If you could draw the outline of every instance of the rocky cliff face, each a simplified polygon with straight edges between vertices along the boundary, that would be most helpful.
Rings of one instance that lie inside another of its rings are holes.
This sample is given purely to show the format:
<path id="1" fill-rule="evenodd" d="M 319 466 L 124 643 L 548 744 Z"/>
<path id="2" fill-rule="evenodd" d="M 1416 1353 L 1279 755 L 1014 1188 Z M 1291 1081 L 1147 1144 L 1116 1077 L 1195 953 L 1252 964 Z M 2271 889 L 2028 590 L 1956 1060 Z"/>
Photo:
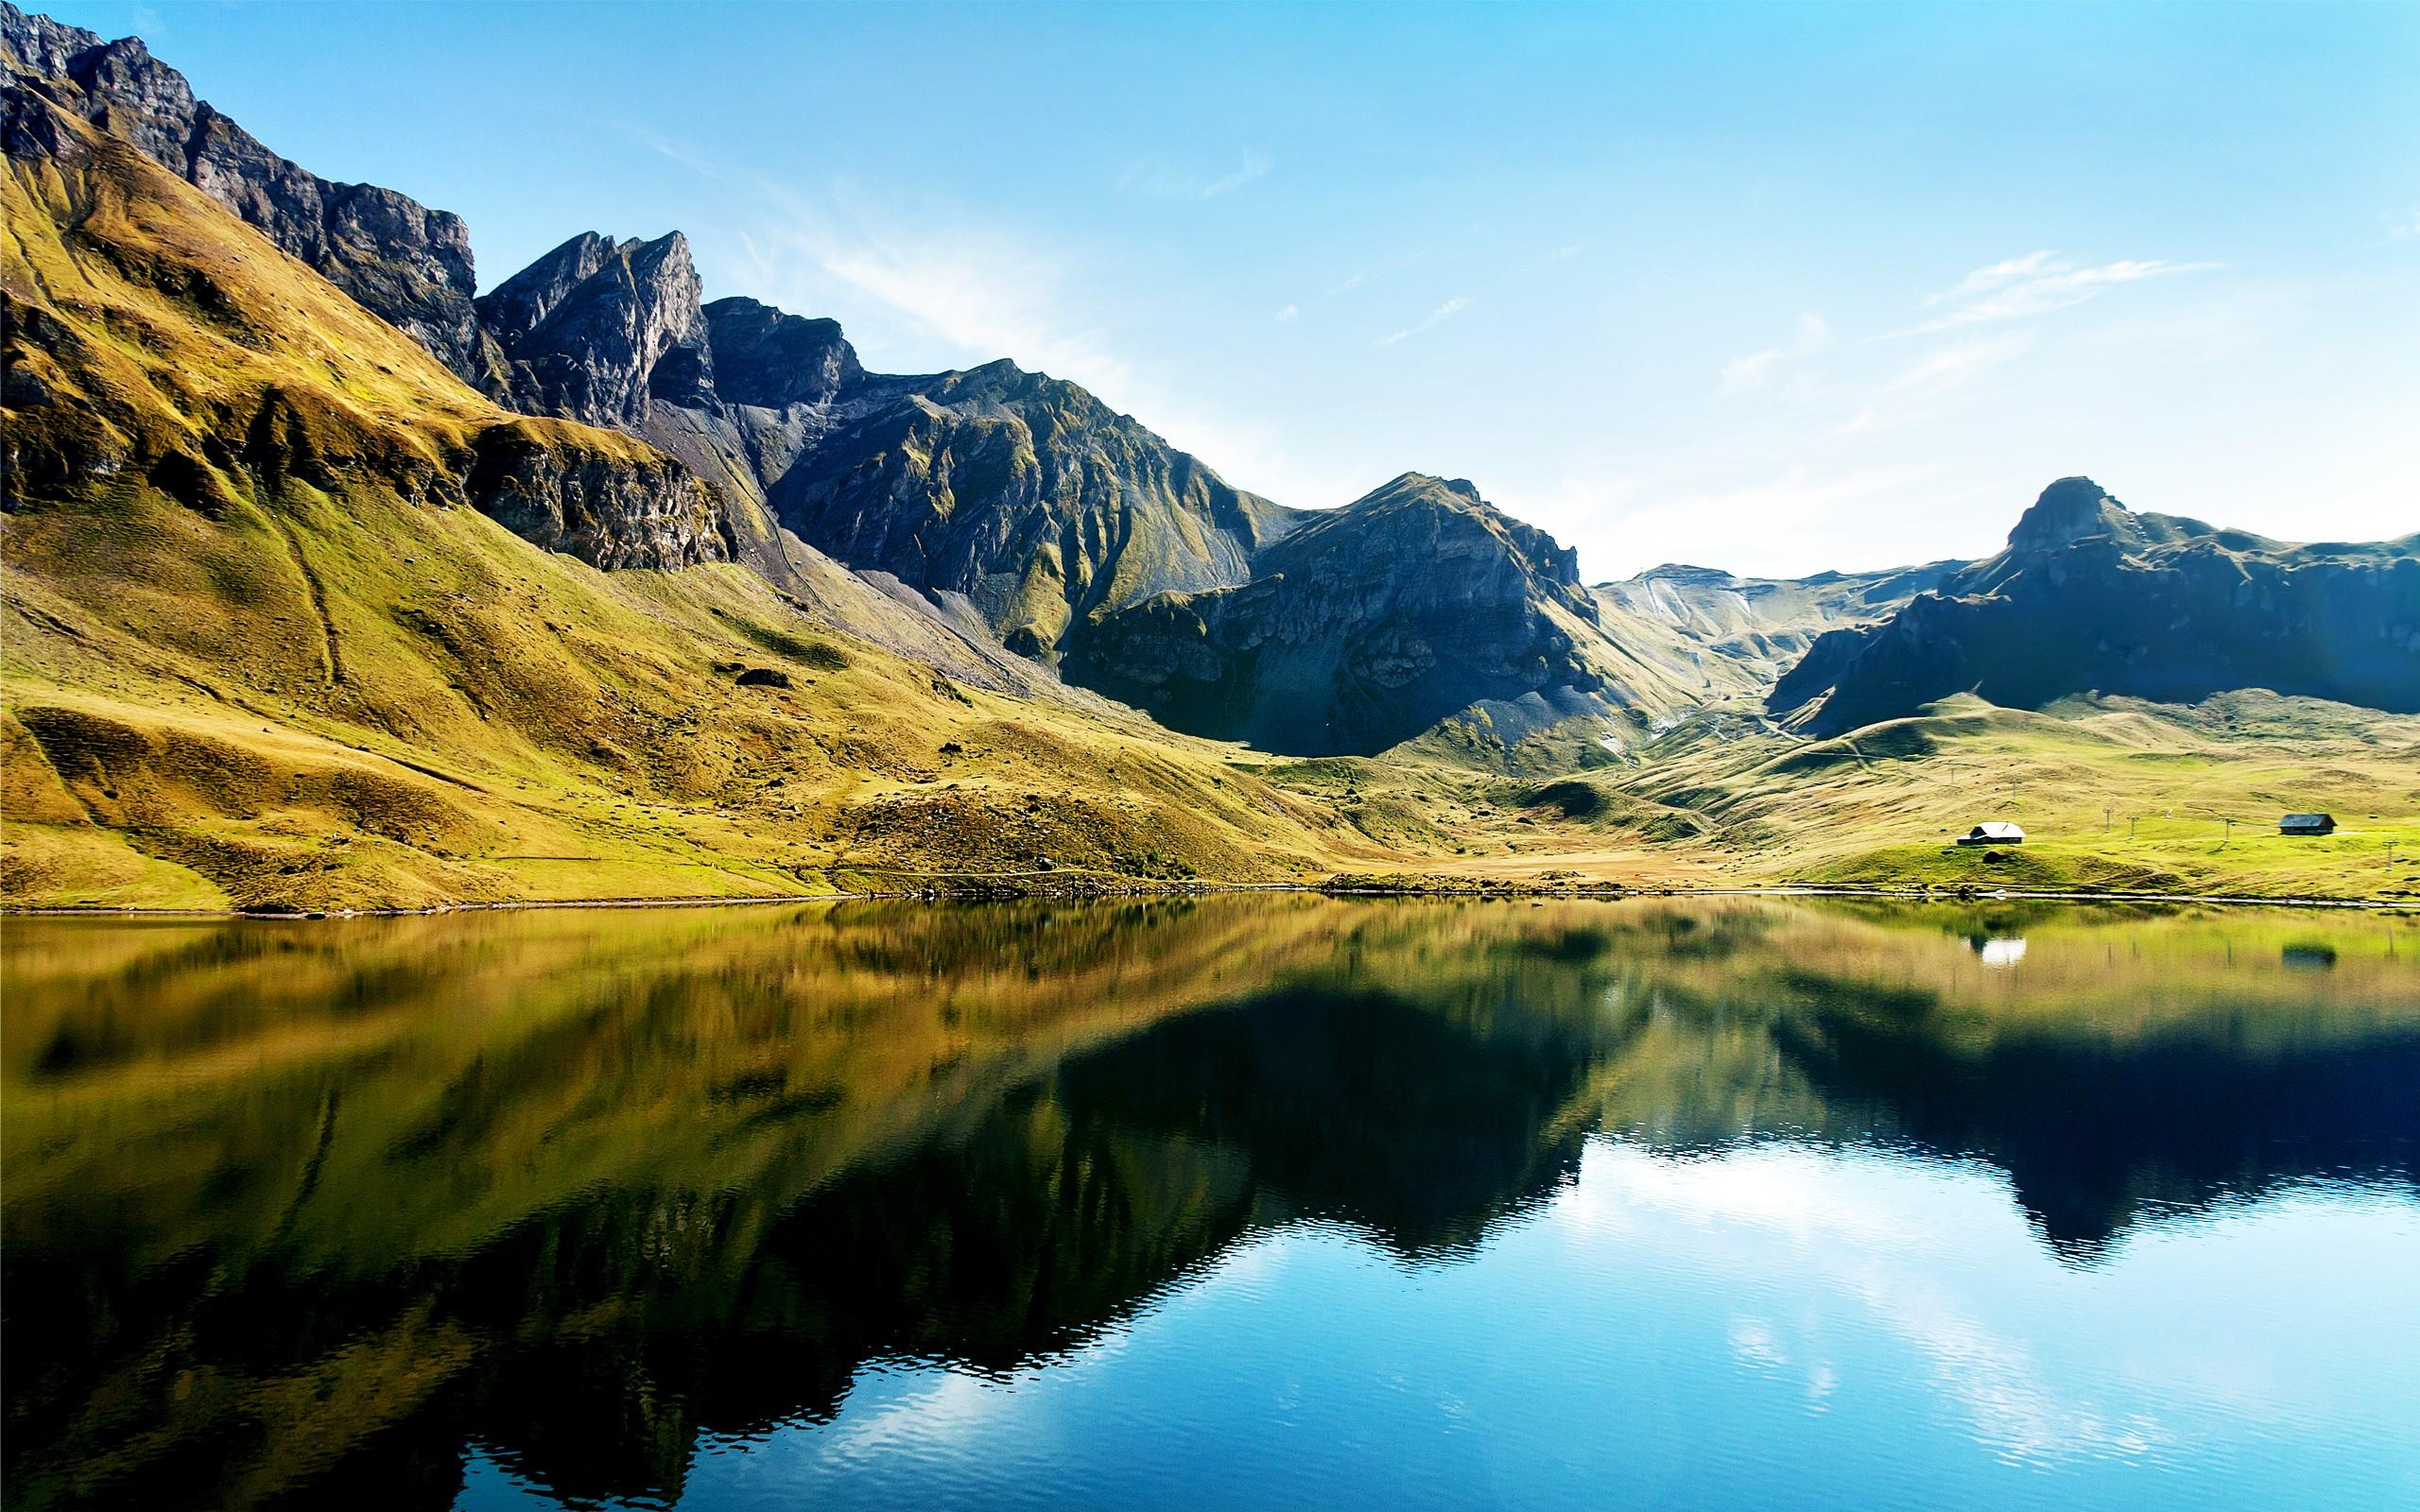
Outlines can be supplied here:
<path id="1" fill-rule="evenodd" d="M 719 499 L 683 467 L 667 457 L 629 457 L 510 424 L 489 427 L 477 435 L 464 490 L 475 507 L 535 545 L 579 557 L 598 568 L 672 568 L 730 558 L 735 551 Z"/>
<path id="2" fill-rule="evenodd" d="M 677 231 L 654 241 L 629 240 L 617 245 L 593 232 L 575 236 L 476 302 L 477 315 L 504 361 L 497 398 L 527 413 L 553 415 L 645 433 L 652 402 L 699 409 L 715 402 L 714 375 L 698 277 L 684 238 Z"/>
<path id="3" fill-rule="evenodd" d="M 720 529 L 735 557 L 788 590 L 805 591 L 823 566 L 811 546 L 786 539 L 766 505 L 766 488 L 828 430 L 832 396 L 861 373 L 855 357 L 833 322 L 804 320 L 747 301 L 718 301 L 709 316 L 685 237 L 676 232 L 656 239 L 616 241 L 592 232 L 569 239 L 477 301 L 493 365 L 490 392 L 517 410 L 612 426 L 659 446 L 714 486 L 726 501 Z"/>
<path id="4" fill-rule="evenodd" d="M 2291 545 L 2181 518 L 2132 512 L 2086 478 L 2053 483 L 2013 529 L 2007 552 L 1963 568 L 1879 625 L 1827 632 L 1774 688 L 1770 706 L 1814 732 L 1829 734 L 1912 713 L 1922 704 L 1962 691 L 2019 708 L 2089 691 L 2187 702 L 2233 689 L 2257 687 L 2399 712 L 2420 711 L 2420 536 L 2374 544 Z"/>
<path id="5" fill-rule="evenodd" d="M 485 366 L 473 301 L 475 281 L 467 232 L 461 219 L 375 185 L 332 183 L 278 156 L 195 94 L 182 74 L 152 58 L 139 38 L 111 42 L 0 1 L 0 63 L 9 87 L 37 91 L 62 109 L 120 138 L 199 188 L 379 316 L 410 335 L 459 376 L 477 382 Z"/>
<path id="6" fill-rule="evenodd" d="M 138 481 L 213 522 L 316 494 L 338 500 L 381 490 L 419 507 L 479 508 L 538 543 L 605 567 L 674 567 L 731 555 L 718 500 L 675 460 L 614 432 L 512 416 L 479 399 L 395 330 L 286 257 L 123 138 L 103 132 L 42 91 L 10 87 L 0 100 L 9 238 L 0 269 L 8 338 L 5 397 L 11 509 L 113 498 Z M 147 313 L 131 317 L 103 296 L 116 287 L 147 290 Z M 143 332 L 138 359 L 122 333 Z"/>
<path id="7" fill-rule="evenodd" d="M 615 242 L 593 232 L 573 238 L 480 301 L 477 311 L 501 360 L 499 397 L 521 410 L 619 426 L 674 454 L 735 498 L 730 530 L 741 558 L 785 582 L 799 555 L 789 541 L 967 607 L 1016 652 L 1054 660 L 1072 624 L 1088 613 L 1126 607 L 1158 591 L 1236 586 L 1249 579 L 1253 553 L 1290 527 L 1294 514 L 1227 485 L 1210 470 L 1075 385 L 997 363 L 968 371 L 913 378 L 867 374 L 835 321 L 803 318 L 744 298 L 703 305 L 685 241 L 677 232 L 653 242 Z"/>
<path id="8" fill-rule="evenodd" d="M 1011 647 L 1028 655 L 1054 657 L 1074 625 L 1089 614 L 1126 608 L 1155 593 L 1236 586 L 1250 579 L 1254 554 L 1288 531 L 1300 516 L 1226 484 L 1214 472 L 1077 386 L 1002 363 L 930 378 L 867 378 L 840 394 L 828 434 L 769 488 L 769 498 L 784 524 L 842 560 L 890 573 L 917 587 L 966 595 Z"/>
<path id="9" fill-rule="evenodd" d="M 1378 752 L 1478 704 L 1540 699 L 1560 716 L 1619 701 L 1597 652 L 1597 604 L 1579 583 L 1575 557 L 1545 533 L 1497 512 L 1467 483 L 1408 473 L 1345 508 L 1315 516 L 1260 555 L 1256 578 L 1244 587 L 1163 594 L 1080 626 L 1064 668 L 1071 679 L 1138 705 L 1180 730 L 1299 753 Z"/>
<path id="10" fill-rule="evenodd" d="M 826 404 L 867 376 L 836 320 L 797 317 L 748 298 L 733 297 L 705 305 L 702 310 L 715 364 L 716 387 L 720 399 L 733 405 L 770 409 Z"/>

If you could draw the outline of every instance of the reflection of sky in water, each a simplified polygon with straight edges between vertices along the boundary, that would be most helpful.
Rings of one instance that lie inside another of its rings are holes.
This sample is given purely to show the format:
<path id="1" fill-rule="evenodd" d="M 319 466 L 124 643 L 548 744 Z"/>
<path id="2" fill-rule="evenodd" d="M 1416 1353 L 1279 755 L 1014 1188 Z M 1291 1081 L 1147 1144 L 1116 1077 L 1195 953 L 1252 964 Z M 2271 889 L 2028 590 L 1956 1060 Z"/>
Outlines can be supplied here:
<path id="1" fill-rule="evenodd" d="M 1096 1345 L 1002 1379 L 907 1362 L 862 1371 L 837 1422 L 701 1451 L 688 1483 L 688 1505 L 1126 1503 L 1185 1505 L 1549 1503 L 1805 1506 L 2388 1506 L 2420 1498 L 2419 1204 L 2409 1190 L 2315 1186 L 2132 1228 L 2090 1265 L 2062 1262 L 2031 1231 L 1996 1172 L 1945 1161 L 1776 1143 L 1682 1160 L 1599 1137 L 1552 1202 L 1496 1231 L 1472 1259 L 1408 1265 L 1334 1226 L 1303 1225 L 1253 1238 Z M 509 1478 L 475 1461 L 464 1504 L 512 1501 Z"/>
<path id="2" fill-rule="evenodd" d="M 2014 966 L 2024 958 L 2029 944 L 2024 937 L 2000 936 L 1984 939 L 1976 944 L 1975 949 L 1984 966 L 1996 969 L 2005 969 Z"/>

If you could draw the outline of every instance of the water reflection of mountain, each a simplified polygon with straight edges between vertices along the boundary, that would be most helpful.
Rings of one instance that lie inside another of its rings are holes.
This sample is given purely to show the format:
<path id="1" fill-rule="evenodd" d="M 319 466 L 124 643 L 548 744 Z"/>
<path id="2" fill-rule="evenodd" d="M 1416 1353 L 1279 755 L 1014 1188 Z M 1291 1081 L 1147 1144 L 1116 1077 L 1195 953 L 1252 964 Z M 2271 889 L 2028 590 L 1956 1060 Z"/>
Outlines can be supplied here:
<path id="1" fill-rule="evenodd" d="M 444 1504 L 474 1441 L 567 1497 L 675 1492 L 697 1435 L 829 1416 L 866 1360 L 916 1354 L 1007 1369 L 1094 1336 L 1254 1228 L 1314 1215 L 1352 1224 L 1411 1264 L 1450 1257 L 1568 1177 L 1594 1127 L 1688 1149 L 1771 1134 L 1897 1142 L 1995 1160 L 2062 1250 L 2088 1253 L 2151 1204 L 2203 1201 L 2319 1174 L 2413 1179 L 2420 1043 L 2408 925 L 2264 916 L 1994 918 L 1754 902 L 1530 907 L 1361 904 L 1287 899 L 1106 910 L 859 910 L 406 920 L 340 931 L 251 925 L 11 926 L 6 987 L 7 1499 L 14 1506 L 147 1503 Z M 1965 942 L 1973 933 L 2031 941 L 2014 968 L 1987 968 Z M 2325 978 L 2285 965 L 2284 939 L 2337 953 Z"/>

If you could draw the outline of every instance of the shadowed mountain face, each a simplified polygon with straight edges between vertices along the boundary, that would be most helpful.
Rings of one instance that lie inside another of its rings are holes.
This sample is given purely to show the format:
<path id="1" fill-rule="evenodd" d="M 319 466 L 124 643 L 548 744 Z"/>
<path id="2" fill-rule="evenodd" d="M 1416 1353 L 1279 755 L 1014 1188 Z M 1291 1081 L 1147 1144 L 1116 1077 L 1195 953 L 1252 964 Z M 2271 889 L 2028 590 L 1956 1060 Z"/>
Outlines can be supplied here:
<path id="1" fill-rule="evenodd" d="M 1765 1140 L 1989 1161 L 2059 1256 L 2090 1264 L 2133 1224 L 2320 1177 L 2409 1183 L 2420 1176 L 2411 926 L 2384 919 L 1720 902 L 1447 907 L 1280 897 L 1097 908 L 827 908 L 452 916 L 345 924 L 19 921 L 7 957 L 5 1273 L 10 1355 L 5 1441 L 12 1503 L 450 1503 L 471 1443 L 562 1497 L 676 1496 L 700 1436 L 830 1419 L 868 1362 L 910 1357 L 1028 1368 L 1099 1337 L 1249 1235 L 1319 1219 L 1415 1267 L 1480 1255 L 1508 1218 L 1557 1199 L 1592 1131 L 1690 1160 Z M 1991 965 L 2031 936 L 2020 971 Z"/>
<path id="2" fill-rule="evenodd" d="M 2226 690 L 2255 687 L 2404 713 L 2420 711 L 2420 536 L 2374 544 L 2288 544 L 2185 519 L 2132 512 L 2086 478 L 2055 482 L 2015 525 L 2004 553 L 1958 571 L 1879 625 L 1826 632 L 1773 690 L 1769 704 L 1816 733 L 1834 733 L 1914 712 L 1925 703 L 1964 691 L 2006 706 L 2034 707 L 2084 691 L 2188 703 Z"/>
<path id="3" fill-rule="evenodd" d="M 676 232 L 655 241 L 620 243 L 588 232 L 557 249 L 479 301 L 479 315 L 507 363 L 503 398 L 522 409 L 620 426 L 663 447 L 732 492 L 748 560 L 781 582 L 800 543 L 963 608 L 1016 653 L 1053 661 L 1071 623 L 1166 589 L 1209 588 L 1245 581 L 1254 551 L 1288 529 L 1292 514 L 1225 485 L 1214 472 L 1076 386 L 998 362 L 968 372 L 904 378 L 865 373 L 834 321 L 806 319 L 740 298 L 703 305 L 685 241 Z"/>
<path id="4" fill-rule="evenodd" d="M 1543 532 L 1497 512 L 1467 483 L 1407 473 L 1354 504 L 1312 518 L 1257 558 L 1254 580 L 1243 587 L 1159 596 L 1078 628 L 1066 670 L 1070 677 L 1144 708 L 1177 729 L 1300 753 L 1374 752 L 1410 738 L 1477 704 L 1535 702 L 1546 718 L 1597 710 L 1608 680 L 1589 644 L 1599 639 L 1598 604 L 1579 584 L 1574 555 Z"/>
<path id="5" fill-rule="evenodd" d="M 836 404 L 829 436 L 769 488 L 782 522 L 840 559 L 892 574 L 913 586 L 968 597 L 1015 651 L 1051 659 L 1087 615 L 1122 609 L 1160 591 L 1212 589 L 1246 581 L 1256 552 L 1284 536 L 1302 516 L 1226 485 L 1213 471 L 1075 385 L 1002 363 L 930 378 L 869 378 Z"/>
<path id="6" fill-rule="evenodd" d="M 139 38 L 111 42 L 0 1 L 0 63 L 12 86 L 38 87 L 60 107 L 125 140 L 223 205 L 372 311 L 424 344 L 458 376 L 476 383 L 488 367 L 472 301 L 476 283 L 467 231 L 460 218 L 376 185 L 333 183 L 279 156 L 194 94 L 182 74 L 152 58 Z"/>

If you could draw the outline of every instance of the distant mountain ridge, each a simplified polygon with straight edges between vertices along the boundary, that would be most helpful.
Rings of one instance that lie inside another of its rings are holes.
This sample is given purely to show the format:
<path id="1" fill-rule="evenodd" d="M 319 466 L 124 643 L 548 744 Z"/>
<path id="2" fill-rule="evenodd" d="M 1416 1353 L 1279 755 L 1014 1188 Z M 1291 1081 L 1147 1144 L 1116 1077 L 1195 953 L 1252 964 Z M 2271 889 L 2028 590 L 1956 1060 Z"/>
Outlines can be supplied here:
<path id="1" fill-rule="evenodd" d="M 1971 692 L 2004 706 L 2034 708 L 2069 695 L 2093 691 L 2183 703 L 2249 686 L 2404 713 L 2420 710 L 2420 534 L 2379 543 L 2290 544 L 2184 518 L 2132 511 L 2086 477 L 2054 481 L 2013 528 L 2006 551 L 1955 572 L 1881 622 L 1825 632 L 1772 690 L 1769 705 L 1809 731 L 1830 734 L 1907 713 L 1953 693 Z"/>
<path id="2" fill-rule="evenodd" d="M 1794 664 L 1824 631 L 1884 618 L 1919 593 L 1934 588 L 1967 563 L 1948 559 L 1918 566 L 1862 573 L 1823 572 L 1802 579 L 1746 578 L 1717 569 L 1670 563 L 1593 589 L 1601 602 L 1631 616 L 1634 623 L 1669 637 L 1672 649 L 1704 679 L 1710 694 L 1760 695 Z"/>

